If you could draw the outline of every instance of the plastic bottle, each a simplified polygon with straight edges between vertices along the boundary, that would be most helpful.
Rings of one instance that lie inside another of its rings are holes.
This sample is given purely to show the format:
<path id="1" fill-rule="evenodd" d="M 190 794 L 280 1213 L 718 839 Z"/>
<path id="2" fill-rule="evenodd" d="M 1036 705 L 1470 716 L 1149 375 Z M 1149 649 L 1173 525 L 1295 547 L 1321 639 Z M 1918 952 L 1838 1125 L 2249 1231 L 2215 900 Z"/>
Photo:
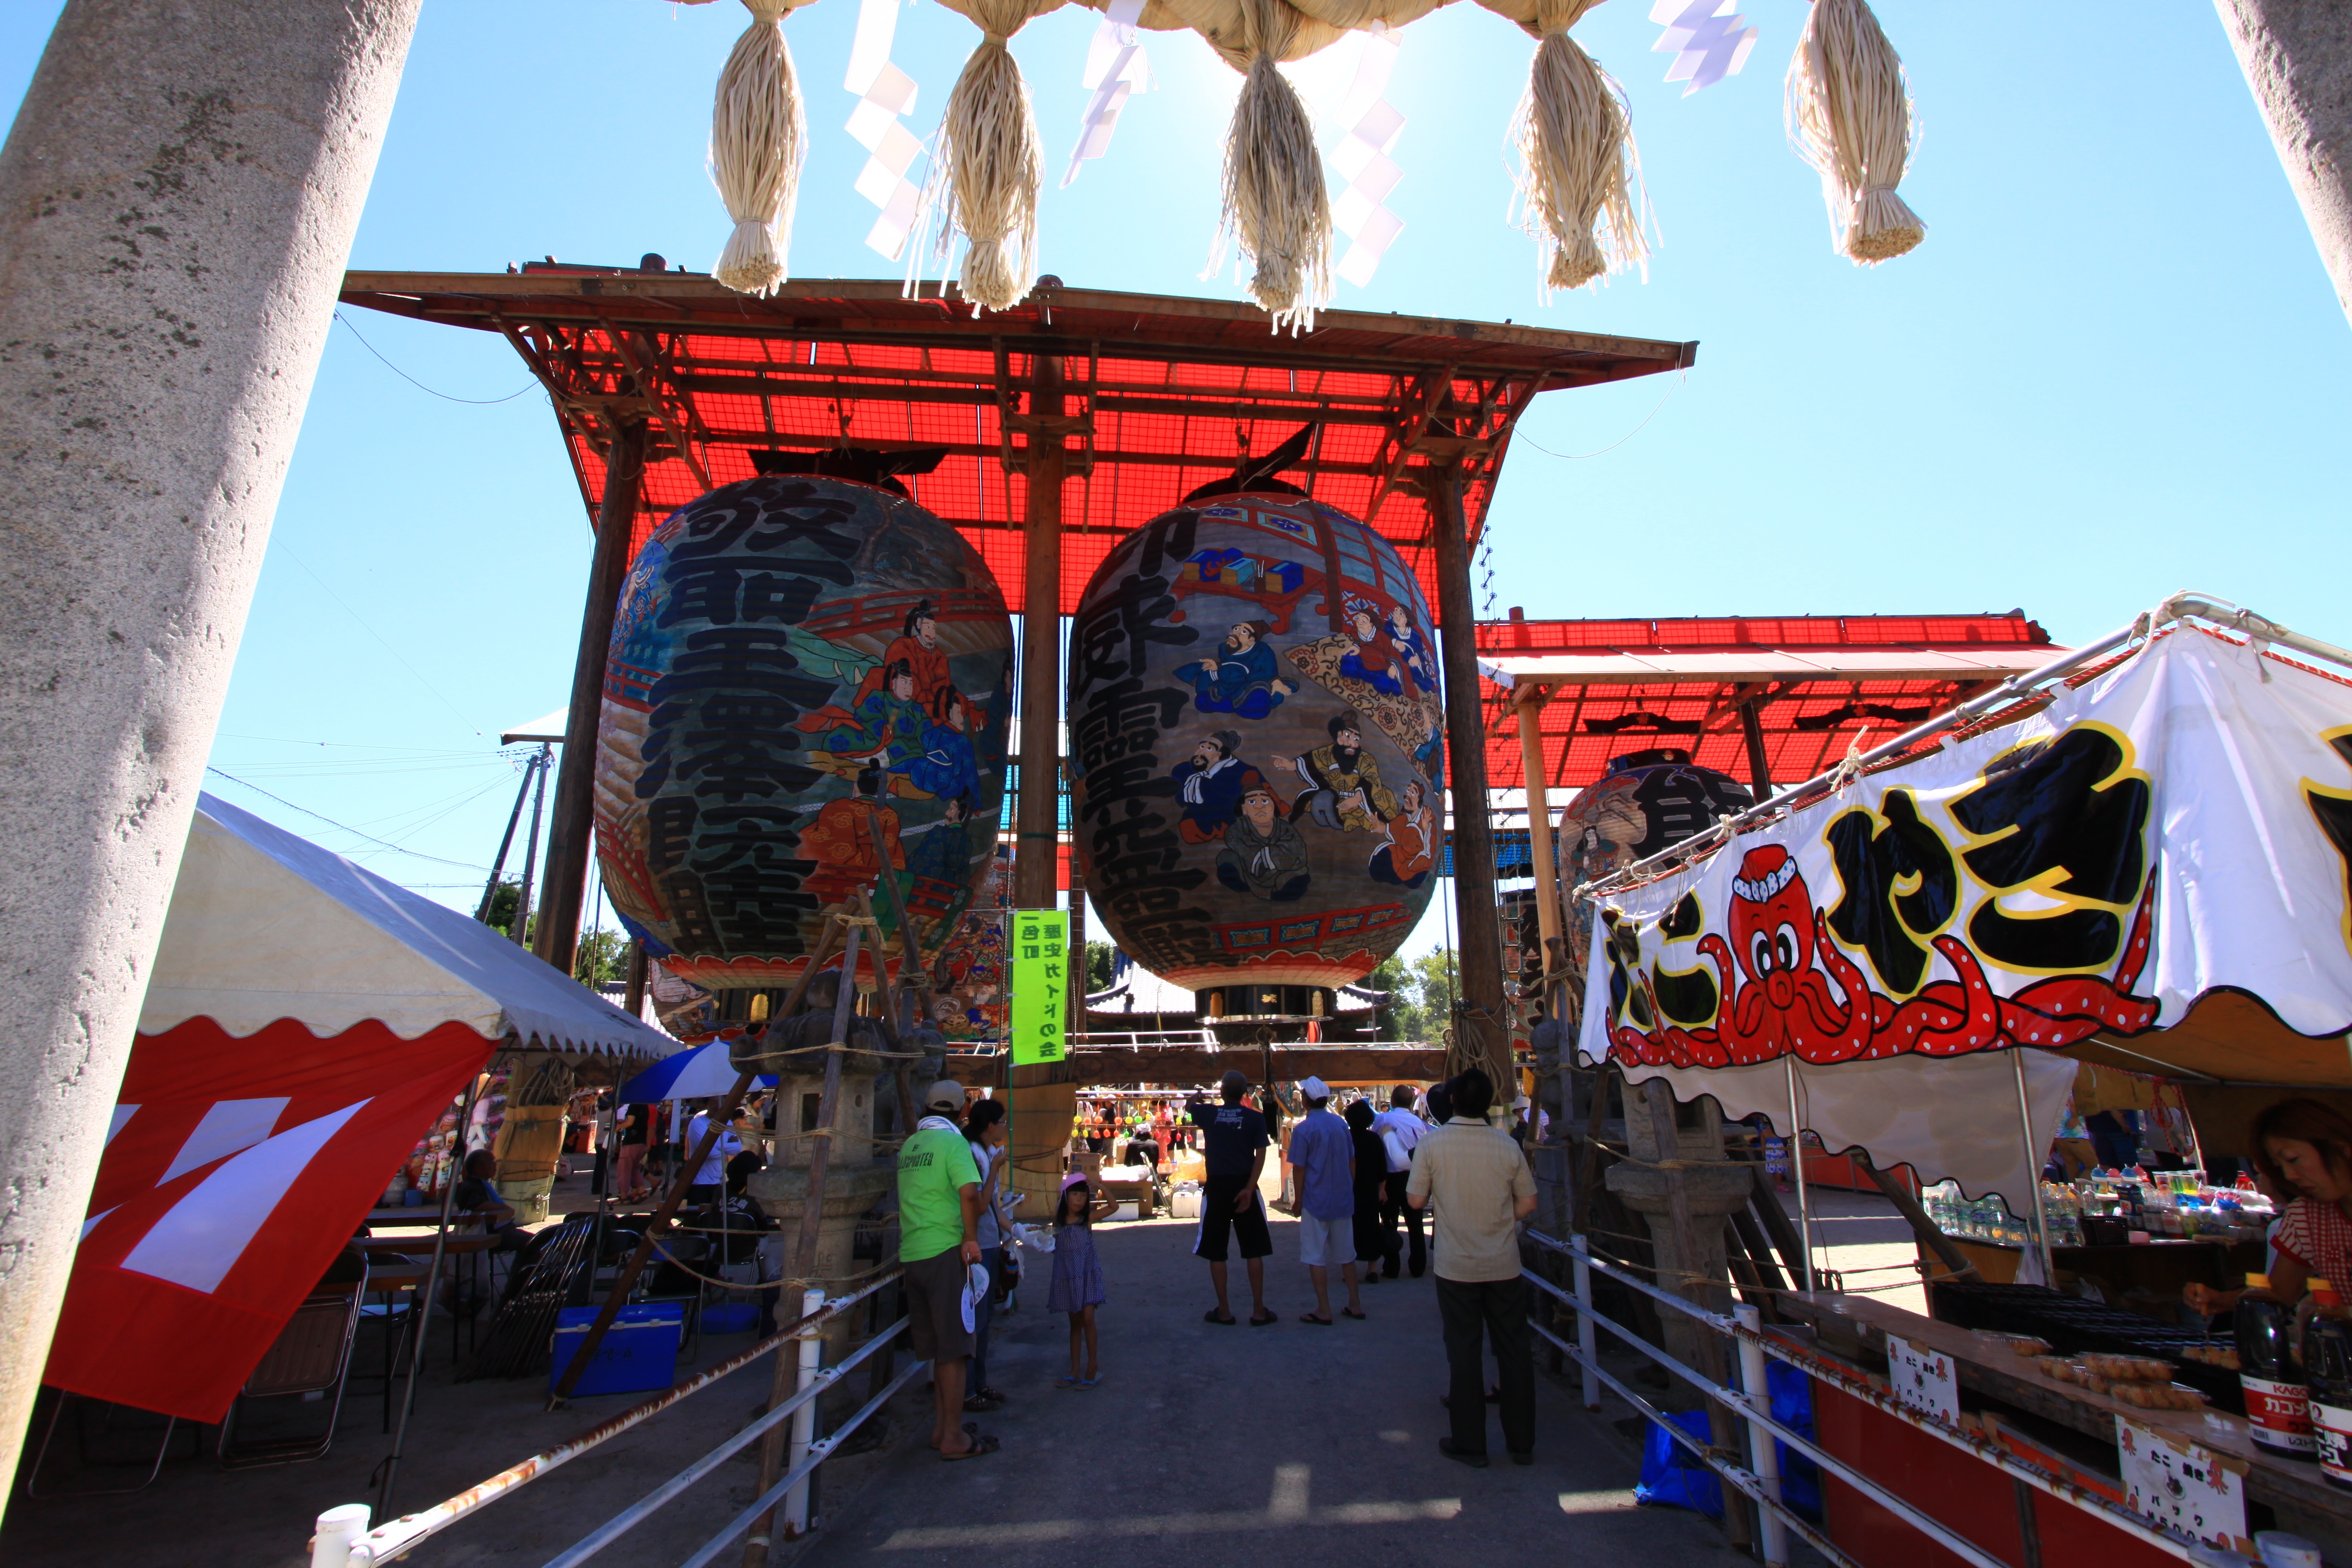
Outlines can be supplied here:
<path id="1" fill-rule="evenodd" d="M 2339 1488 L 2352 1491 L 2352 1314 L 2347 1314 L 2335 1287 L 2329 1281 L 2315 1279 L 2309 1282 L 2316 1311 L 2305 1331 L 2304 1356 L 2317 1458 L 2328 1480 Z"/>
<path id="2" fill-rule="evenodd" d="M 2284 1458 L 2309 1460 L 2316 1458 L 2306 1386 L 2294 1363 L 2291 1345 L 2293 1310 L 2271 1290 L 2268 1275 L 2251 1273 L 2234 1311 L 2236 1338 L 2241 1360 L 2241 1382 L 2252 1438 L 2259 1447 Z"/>

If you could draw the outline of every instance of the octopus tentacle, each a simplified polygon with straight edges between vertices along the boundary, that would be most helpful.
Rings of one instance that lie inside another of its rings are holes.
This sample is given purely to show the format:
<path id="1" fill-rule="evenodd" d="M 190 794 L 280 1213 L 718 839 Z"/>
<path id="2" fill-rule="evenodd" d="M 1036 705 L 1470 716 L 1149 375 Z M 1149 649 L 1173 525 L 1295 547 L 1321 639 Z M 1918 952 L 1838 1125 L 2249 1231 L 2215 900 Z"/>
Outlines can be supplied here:
<path id="1" fill-rule="evenodd" d="M 1842 1019 L 1836 1016 L 1834 1000 L 1829 996 L 1816 972 L 1808 972 L 1801 990 L 1828 1037 L 1803 1053 L 1808 1060 L 1821 1062 L 1848 1061 L 1863 1054 L 1871 1044 L 1875 1026 L 1873 994 L 1858 969 L 1839 952 L 1829 932 L 1822 910 L 1815 910 L 1815 952 L 1848 999 Z M 1832 1009 L 1828 1018 L 1819 1016 L 1822 1007 Z M 1819 1007 L 1814 1006 L 1813 994 L 1818 993 Z"/>
<path id="2" fill-rule="evenodd" d="M 1729 1050 L 1731 1059 L 1744 1064 L 1766 1059 L 1769 1042 L 1764 1037 L 1762 987 L 1754 984 L 1740 988 L 1736 963 L 1727 944 L 1719 935 L 1710 932 L 1699 939 L 1698 952 L 1715 964 L 1718 973 L 1717 1037 Z"/>
<path id="3" fill-rule="evenodd" d="M 1946 936 L 1935 939 L 1933 945 L 1954 969 L 1965 1007 L 1951 1023 L 1932 1023 L 1919 1031 L 1917 1049 L 1927 1054 L 1946 1056 L 1970 1053 L 1990 1047 L 2000 1036 L 2000 999 L 1995 995 L 1974 952 L 1957 939 Z"/>

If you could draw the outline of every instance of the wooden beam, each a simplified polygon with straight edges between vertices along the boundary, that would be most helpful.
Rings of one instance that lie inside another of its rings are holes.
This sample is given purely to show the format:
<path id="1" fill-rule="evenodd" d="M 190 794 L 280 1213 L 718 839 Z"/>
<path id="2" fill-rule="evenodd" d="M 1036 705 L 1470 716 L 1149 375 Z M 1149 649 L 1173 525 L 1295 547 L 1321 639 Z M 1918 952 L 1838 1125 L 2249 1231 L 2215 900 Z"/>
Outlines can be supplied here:
<path id="1" fill-rule="evenodd" d="M 562 973 L 572 973 L 593 839 L 593 781 L 609 647 L 619 595 L 626 578 L 635 519 L 645 467 L 646 426 L 632 423 L 612 433 L 580 633 L 564 742 L 557 781 L 534 951 Z"/>
<path id="2" fill-rule="evenodd" d="M 1469 571 L 1468 539 L 1458 479 L 1451 470 L 1429 469 L 1424 477 L 1435 547 L 1439 626 L 1447 737 L 1446 758 L 1453 818 L 1452 838 L 1460 992 L 1454 1028 L 1468 1055 L 1485 1066 L 1499 1103 L 1507 1106 L 1517 1091 L 1506 1021 L 1492 827 L 1489 816 L 1485 722 L 1482 711 Z"/>
<path id="3" fill-rule="evenodd" d="M 1017 909 L 1052 909 L 1055 903 L 1058 827 L 1059 730 L 1062 693 L 1059 662 L 1059 596 L 1062 558 L 1063 489 L 1068 464 L 1063 437 L 1032 438 L 1025 448 L 1027 474 L 1024 591 L 1018 707 L 1022 723 L 1013 899 Z M 1027 412 L 1032 417 L 1062 416 L 1065 411 L 1062 362 L 1049 353 L 1032 358 Z"/>
<path id="4" fill-rule="evenodd" d="M 1444 1051 L 1442 1046 L 1282 1046 L 1213 1049 L 1205 1046 L 1149 1045 L 1132 1047 L 1076 1046 L 1069 1054 L 1073 1079 L 1081 1085 L 1215 1085 L 1226 1071 L 1237 1068 L 1257 1078 L 1294 1082 L 1311 1076 L 1333 1082 L 1389 1084 L 1435 1081 L 1444 1076 Z"/>

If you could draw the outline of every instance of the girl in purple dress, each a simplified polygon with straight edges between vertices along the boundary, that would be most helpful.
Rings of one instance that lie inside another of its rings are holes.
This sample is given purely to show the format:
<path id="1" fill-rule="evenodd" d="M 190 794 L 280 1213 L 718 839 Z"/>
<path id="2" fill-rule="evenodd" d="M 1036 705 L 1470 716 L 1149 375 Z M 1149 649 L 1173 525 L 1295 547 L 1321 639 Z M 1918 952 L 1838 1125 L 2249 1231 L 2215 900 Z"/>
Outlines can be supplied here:
<path id="1" fill-rule="evenodd" d="M 1059 1194 L 1047 1310 L 1069 1314 L 1071 1373 L 1061 1380 L 1063 1386 L 1089 1390 L 1100 1382 L 1096 1310 L 1108 1298 L 1091 1230 L 1093 1220 L 1108 1216 L 1117 1207 L 1115 1200 L 1096 1201 L 1085 1174 L 1074 1173 L 1066 1177 Z"/>

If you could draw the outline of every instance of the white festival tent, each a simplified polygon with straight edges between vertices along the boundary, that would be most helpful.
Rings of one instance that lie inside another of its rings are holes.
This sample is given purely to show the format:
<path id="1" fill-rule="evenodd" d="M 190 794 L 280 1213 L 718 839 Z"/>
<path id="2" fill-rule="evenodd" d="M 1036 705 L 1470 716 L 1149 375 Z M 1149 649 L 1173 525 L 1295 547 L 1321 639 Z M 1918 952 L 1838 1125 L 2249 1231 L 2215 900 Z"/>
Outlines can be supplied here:
<path id="1" fill-rule="evenodd" d="M 1578 1056 L 1587 1065 L 1613 1060 L 1633 1081 L 1664 1079 L 1678 1100 L 1712 1094 L 1728 1118 L 1763 1113 L 1784 1136 L 1799 1122 L 1832 1152 L 1861 1149 L 1883 1170 L 1901 1164 L 2028 1213 L 2080 1058 L 2164 1073 L 2192 1084 L 2352 1085 L 2343 1048 L 2352 1007 L 2352 655 L 2223 604 L 2180 595 L 2120 631 L 2022 676 L 1643 863 L 1576 890 L 1597 906 Z"/>
<path id="2" fill-rule="evenodd" d="M 243 1037 L 281 1019 L 294 1019 L 322 1037 L 373 1020 L 406 1040 L 449 1023 L 463 1024 L 491 1041 L 507 1038 L 543 1050 L 661 1058 L 679 1048 L 679 1041 L 602 999 L 496 931 L 206 794 L 192 827 L 139 1026 L 141 1035 L 159 1034 L 192 1017 L 208 1017 L 228 1036 Z"/>

